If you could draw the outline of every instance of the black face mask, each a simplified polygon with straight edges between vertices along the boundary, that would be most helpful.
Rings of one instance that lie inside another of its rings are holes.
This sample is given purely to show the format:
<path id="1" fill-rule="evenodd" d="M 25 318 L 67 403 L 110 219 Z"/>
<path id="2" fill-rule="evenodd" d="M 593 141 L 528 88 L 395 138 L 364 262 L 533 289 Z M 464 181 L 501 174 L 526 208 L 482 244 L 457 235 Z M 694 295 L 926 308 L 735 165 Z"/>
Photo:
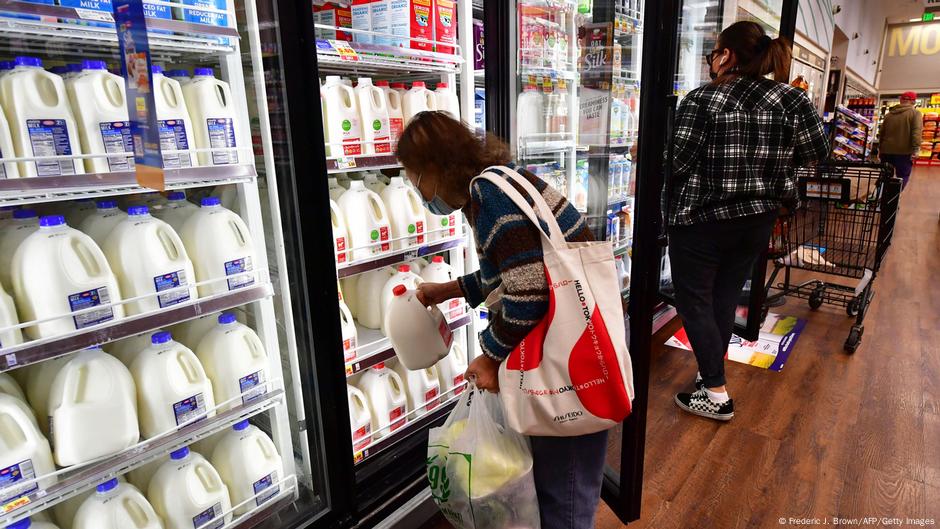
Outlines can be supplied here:
<path id="1" fill-rule="evenodd" d="M 705 56 L 707 63 L 709 67 L 709 75 L 712 81 L 716 80 L 719 76 L 718 72 L 715 71 L 714 63 L 716 59 L 716 55 L 719 50 L 715 50 Z"/>

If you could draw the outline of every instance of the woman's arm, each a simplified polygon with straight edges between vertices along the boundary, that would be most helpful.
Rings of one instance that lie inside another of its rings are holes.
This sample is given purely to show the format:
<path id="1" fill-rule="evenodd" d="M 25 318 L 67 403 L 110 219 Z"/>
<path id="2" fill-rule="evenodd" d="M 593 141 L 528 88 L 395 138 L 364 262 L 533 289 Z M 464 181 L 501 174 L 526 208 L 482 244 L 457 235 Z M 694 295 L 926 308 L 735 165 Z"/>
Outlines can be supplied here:
<path id="1" fill-rule="evenodd" d="M 817 110 L 805 92 L 800 97 L 796 122 L 797 127 L 794 140 L 794 164 L 798 167 L 810 165 L 824 160 L 828 157 L 830 150 L 829 142 L 820 117 Z"/>

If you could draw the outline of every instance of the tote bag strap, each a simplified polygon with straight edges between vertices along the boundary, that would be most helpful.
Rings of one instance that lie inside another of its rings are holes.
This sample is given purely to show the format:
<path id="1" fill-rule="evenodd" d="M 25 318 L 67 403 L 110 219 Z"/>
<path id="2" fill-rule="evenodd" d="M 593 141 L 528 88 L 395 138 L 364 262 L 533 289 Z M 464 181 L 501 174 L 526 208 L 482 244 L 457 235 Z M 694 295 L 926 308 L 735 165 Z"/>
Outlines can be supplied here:
<path id="1" fill-rule="evenodd" d="M 506 166 L 495 166 L 489 169 L 495 169 L 499 172 L 503 172 L 509 179 L 516 182 L 531 199 L 539 217 L 547 226 L 549 230 L 549 235 L 557 247 L 560 244 L 562 248 L 566 243 L 566 238 L 558 223 L 554 213 L 545 200 L 541 192 L 526 178 L 517 171 Z"/>
<path id="2" fill-rule="evenodd" d="M 555 240 L 544 232 L 539 221 L 539 217 L 531 205 L 525 199 L 522 194 L 503 177 L 495 173 L 489 172 L 484 172 L 476 177 L 471 182 L 471 186 L 478 180 L 485 180 L 490 182 L 498 187 L 519 207 L 521 211 L 535 226 L 547 245 L 554 248 L 564 248 L 564 246 L 558 245 Z M 559 235 L 564 242 L 564 239 L 559 230 Z"/>

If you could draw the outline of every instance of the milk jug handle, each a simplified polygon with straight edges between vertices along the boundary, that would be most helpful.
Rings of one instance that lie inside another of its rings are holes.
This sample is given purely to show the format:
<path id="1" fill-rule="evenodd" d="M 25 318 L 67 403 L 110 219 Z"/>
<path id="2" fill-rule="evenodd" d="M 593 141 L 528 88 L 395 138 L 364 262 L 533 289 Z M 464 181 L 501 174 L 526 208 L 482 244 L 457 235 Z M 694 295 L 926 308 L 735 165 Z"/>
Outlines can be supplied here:
<path id="1" fill-rule="evenodd" d="M 66 378 L 63 391 L 63 399 L 71 399 L 72 402 L 80 402 L 80 390 L 83 385 L 82 382 L 87 376 L 88 367 L 85 365 L 81 365 L 78 369 L 72 370 L 68 370 L 66 374 Z"/>
<path id="2" fill-rule="evenodd" d="M 209 469 L 207 464 L 200 462 L 195 465 L 194 471 L 206 489 L 211 490 L 218 488 L 218 484 L 213 473 Z"/>

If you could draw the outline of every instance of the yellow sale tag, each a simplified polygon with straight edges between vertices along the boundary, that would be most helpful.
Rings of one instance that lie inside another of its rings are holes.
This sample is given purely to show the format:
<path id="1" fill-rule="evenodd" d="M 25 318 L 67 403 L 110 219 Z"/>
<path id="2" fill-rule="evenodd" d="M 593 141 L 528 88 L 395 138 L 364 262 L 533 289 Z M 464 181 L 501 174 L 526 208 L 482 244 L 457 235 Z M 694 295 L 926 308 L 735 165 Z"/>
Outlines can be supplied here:
<path id="1" fill-rule="evenodd" d="M 2 511 L 4 513 L 8 513 L 12 511 L 25 506 L 32 502 L 27 496 L 23 496 L 12 501 L 3 506 Z"/>
<path id="2" fill-rule="evenodd" d="M 359 59 L 357 52 L 349 46 L 347 41 L 329 40 L 331 46 L 339 53 L 341 60 L 350 61 L 358 61 Z"/>

